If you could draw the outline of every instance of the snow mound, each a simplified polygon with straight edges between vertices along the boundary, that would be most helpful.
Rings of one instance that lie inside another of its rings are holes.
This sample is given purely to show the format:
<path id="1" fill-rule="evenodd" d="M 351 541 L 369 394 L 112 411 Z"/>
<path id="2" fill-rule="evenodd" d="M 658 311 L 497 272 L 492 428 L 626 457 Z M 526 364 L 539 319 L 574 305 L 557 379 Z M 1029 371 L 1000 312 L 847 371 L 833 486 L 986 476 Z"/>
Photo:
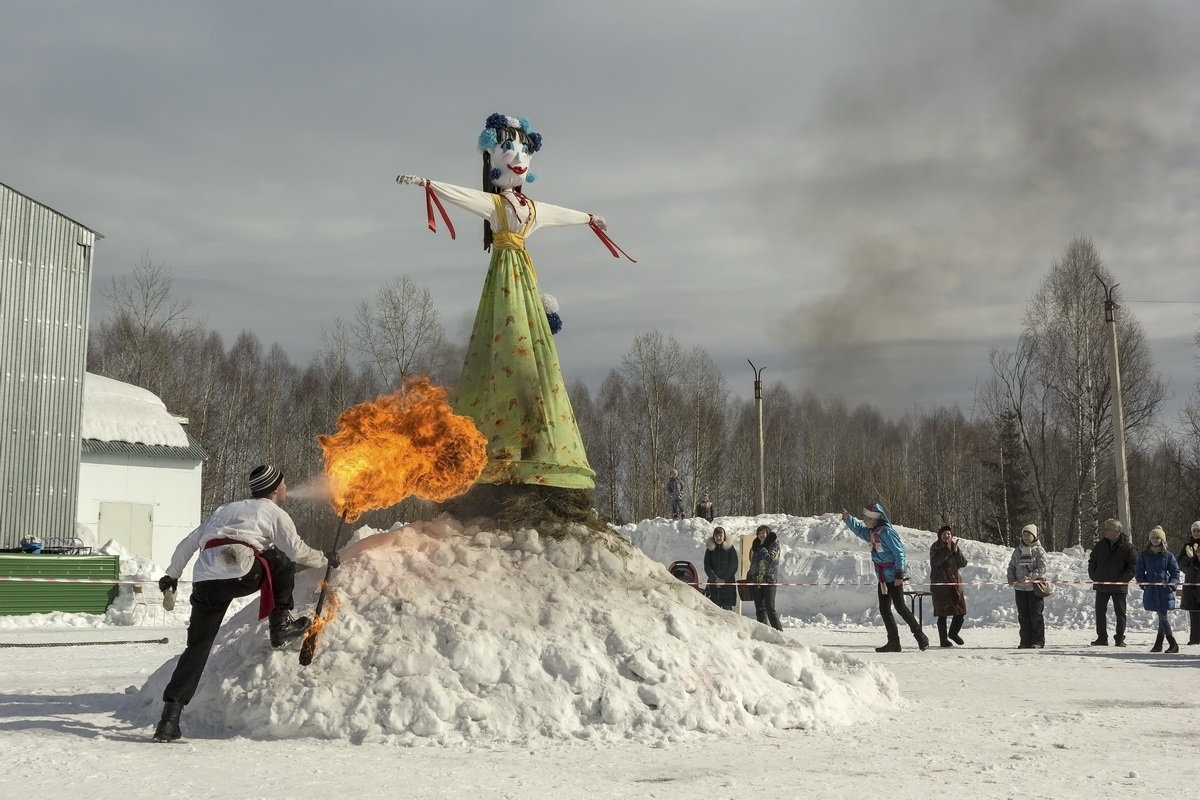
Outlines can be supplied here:
<path id="1" fill-rule="evenodd" d="M 340 606 L 310 666 L 299 668 L 296 647 L 272 652 L 253 604 L 229 620 L 220 633 L 197 694 L 182 717 L 185 735 L 239 735 L 266 739 L 310 737 L 404 744 L 488 744 L 554 740 L 630 740 L 657 743 L 734 730 L 796 729 L 849 724 L 895 709 L 901 701 L 891 672 L 828 650 L 808 647 L 761 624 L 720 609 L 614 533 L 574 532 L 561 538 L 542 537 L 537 530 L 496 533 L 445 518 L 369 535 L 346 548 L 334 583 Z M 138 694 L 130 714 L 140 722 L 157 715 L 162 691 L 176 662 L 174 658 L 152 675 Z M 323 571 L 312 570 L 298 576 L 299 613 L 307 612 Z"/>
<path id="2" fill-rule="evenodd" d="M 187 448 L 189 442 L 183 427 L 167 410 L 161 399 L 146 389 L 92 373 L 85 373 L 84 379 L 81 427 L 81 438 L 105 441 L 115 441 Z"/>

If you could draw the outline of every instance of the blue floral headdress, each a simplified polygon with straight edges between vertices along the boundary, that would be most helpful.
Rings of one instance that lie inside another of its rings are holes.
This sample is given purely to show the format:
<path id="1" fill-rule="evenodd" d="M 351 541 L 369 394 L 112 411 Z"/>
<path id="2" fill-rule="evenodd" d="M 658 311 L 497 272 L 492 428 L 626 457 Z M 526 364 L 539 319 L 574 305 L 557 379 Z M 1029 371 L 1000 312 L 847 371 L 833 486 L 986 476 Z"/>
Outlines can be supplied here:
<path id="1" fill-rule="evenodd" d="M 498 113 L 493 113 L 487 118 L 484 129 L 480 134 L 477 141 L 477 147 L 482 152 L 487 152 L 496 146 L 499 142 L 499 132 L 505 129 L 511 129 L 520 130 L 528 136 L 531 142 L 531 152 L 535 153 L 540 150 L 542 143 L 542 135 L 531 130 L 531 124 L 527 118 L 518 118 Z"/>

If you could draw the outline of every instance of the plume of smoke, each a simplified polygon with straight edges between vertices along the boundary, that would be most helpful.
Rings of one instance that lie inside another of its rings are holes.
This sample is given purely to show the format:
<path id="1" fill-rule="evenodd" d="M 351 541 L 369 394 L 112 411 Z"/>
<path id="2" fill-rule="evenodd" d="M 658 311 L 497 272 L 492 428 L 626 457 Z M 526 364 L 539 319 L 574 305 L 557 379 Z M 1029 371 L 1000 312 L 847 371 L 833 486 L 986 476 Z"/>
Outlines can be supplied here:
<path id="1" fill-rule="evenodd" d="M 1157 234 L 1150 209 L 1162 209 L 1161 193 L 1186 159 L 1194 176 L 1197 166 L 1191 111 L 1175 99 L 1188 96 L 1200 59 L 1177 15 L 1198 16 L 1189 8 L 1095 3 L 1075 5 L 1025 0 L 964 6 L 940 19 L 938 29 L 920 29 L 933 14 L 894 19 L 895 35 L 863 50 L 865 59 L 833 81 L 797 136 L 788 185 L 769 197 L 805 248 L 820 254 L 833 270 L 805 281 L 812 289 L 784 327 L 795 348 L 802 388 L 842 394 L 862 391 L 867 371 L 907 394 L 899 408 L 921 401 L 921 384 L 936 382 L 957 361 L 964 373 L 956 379 L 967 388 L 986 365 L 987 348 L 1015 337 L 1027 298 L 1054 257 L 1073 236 L 1090 232 L 1119 259 L 1119 248 L 1144 249 Z"/>

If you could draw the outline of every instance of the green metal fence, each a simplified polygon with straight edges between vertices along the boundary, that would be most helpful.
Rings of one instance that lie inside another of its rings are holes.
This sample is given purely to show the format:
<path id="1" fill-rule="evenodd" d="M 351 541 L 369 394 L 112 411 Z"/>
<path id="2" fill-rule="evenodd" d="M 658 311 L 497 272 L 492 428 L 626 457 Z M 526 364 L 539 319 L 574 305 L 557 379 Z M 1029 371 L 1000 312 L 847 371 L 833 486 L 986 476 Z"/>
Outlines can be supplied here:
<path id="1" fill-rule="evenodd" d="M 19 582 L 0 580 L 0 615 L 17 615 L 58 611 L 103 614 L 117 595 L 117 584 Z M 119 558 L 115 556 L 88 555 L 0 554 L 0 577 L 39 578 L 76 578 L 117 580 L 119 576 Z"/>

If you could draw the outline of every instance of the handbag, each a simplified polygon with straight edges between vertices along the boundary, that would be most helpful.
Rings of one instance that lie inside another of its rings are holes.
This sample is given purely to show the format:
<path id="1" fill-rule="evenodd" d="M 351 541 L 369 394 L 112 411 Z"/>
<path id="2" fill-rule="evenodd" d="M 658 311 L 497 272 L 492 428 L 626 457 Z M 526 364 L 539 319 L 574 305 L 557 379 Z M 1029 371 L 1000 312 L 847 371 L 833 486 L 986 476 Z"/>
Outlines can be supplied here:
<path id="1" fill-rule="evenodd" d="M 1038 597 L 1047 597 L 1051 595 L 1054 587 L 1046 579 L 1035 579 L 1030 581 L 1032 588 L 1033 594 Z"/>
<path id="2" fill-rule="evenodd" d="M 737 585 L 739 600 L 744 601 L 753 601 L 757 593 L 757 585 L 750 583 L 748 578 L 743 578 L 738 580 Z"/>

